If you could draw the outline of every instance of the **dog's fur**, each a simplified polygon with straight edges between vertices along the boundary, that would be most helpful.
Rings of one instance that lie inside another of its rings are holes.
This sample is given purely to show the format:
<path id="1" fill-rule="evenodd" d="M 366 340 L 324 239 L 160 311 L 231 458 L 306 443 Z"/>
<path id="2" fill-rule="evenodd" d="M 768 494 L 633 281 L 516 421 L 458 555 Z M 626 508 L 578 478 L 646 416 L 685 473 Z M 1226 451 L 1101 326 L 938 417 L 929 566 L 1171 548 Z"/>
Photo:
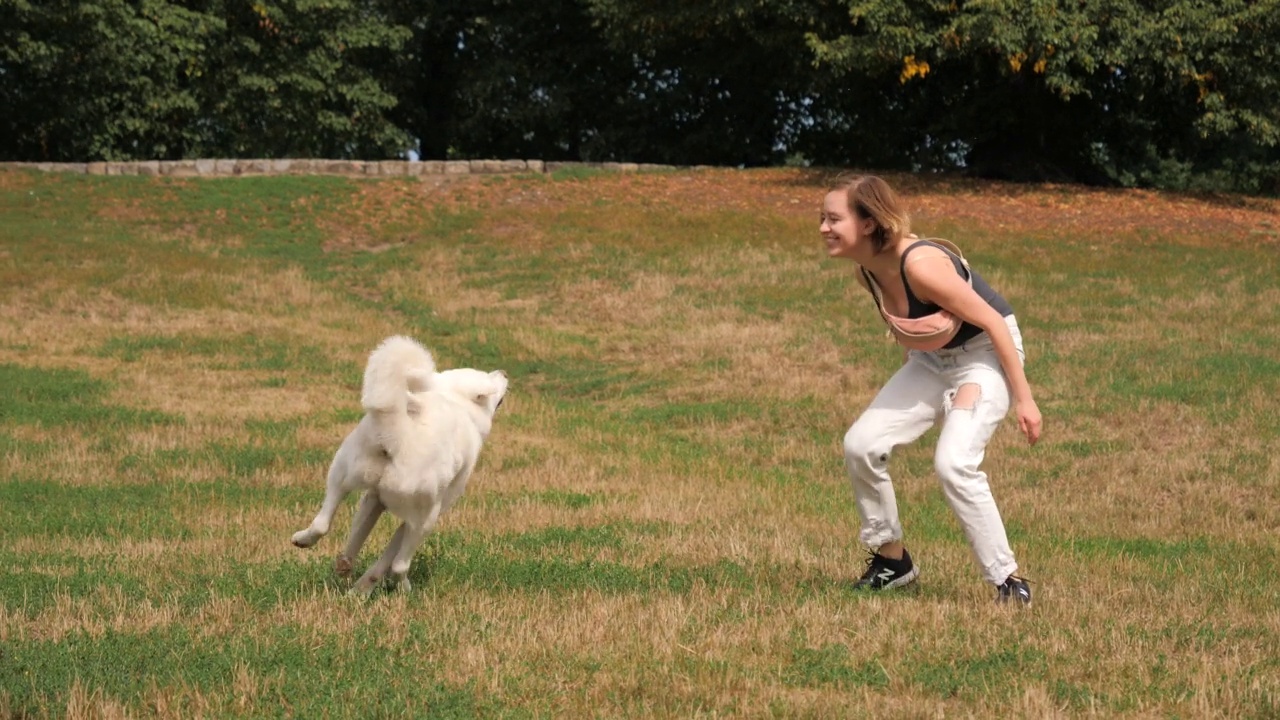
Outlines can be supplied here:
<path id="1" fill-rule="evenodd" d="M 309 548 L 328 532 L 336 510 L 349 492 L 360 490 L 364 493 L 355 513 L 346 550 L 336 559 L 335 568 L 340 575 L 349 575 L 359 551 L 382 513 L 390 512 L 402 522 L 382 555 L 354 585 L 352 593 L 367 595 L 383 580 L 405 591 L 411 587 L 407 574 L 413 555 L 444 512 L 462 495 L 509 385 L 505 373 L 465 369 L 437 372 L 432 355 L 419 343 L 402 335 L 385 339 L 370 355 L 364 374 L 362 400 L 366 415 L 340 446 L 330 466 L 325 497 L 321 509 L 309 527 L 292 535 L 293 545 Z"/>

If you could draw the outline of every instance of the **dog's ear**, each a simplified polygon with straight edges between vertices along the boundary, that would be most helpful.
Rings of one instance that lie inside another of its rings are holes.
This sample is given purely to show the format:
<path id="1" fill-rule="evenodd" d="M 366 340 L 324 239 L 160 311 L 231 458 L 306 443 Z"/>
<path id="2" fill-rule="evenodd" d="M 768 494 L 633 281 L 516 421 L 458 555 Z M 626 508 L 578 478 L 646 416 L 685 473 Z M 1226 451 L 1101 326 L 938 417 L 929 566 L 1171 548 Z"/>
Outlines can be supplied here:
<path id="1" fill-rule="evenodd" d="M 507 379 L 505 373 L 501 371 L 495 371 L 487 374 L 487 382 L 475 391 L 474 402 L 483 407 L 494 409 L 500 406 L 505 397 L 507 386 Z M 496 404 L 493 403 L 496 397 Z"/>
<path id="2" fill-rule="evenodd" d="M 494 388 L 477 392 L 473 395 L 473 401 L 478 404 L 483 406 L 487 406 L 493 397 L 499 394 L 500 388 Z"/>
<path id="3" fill-rule="evenodd" d="M 414 393 L 425 392 L 432 389 L 435 373 L 431 371 L 419 369 L 414 369 L 406 373 L 406 382 L 409 392 Z"/>
<path id="4" fill-rule="evenodd" d="M 421 415 L 424 409 L 424 404 L 420 401 L 419 396 L 412 392 L 407 393 L 406 413 L 412 417 L 417 417 Z"/>

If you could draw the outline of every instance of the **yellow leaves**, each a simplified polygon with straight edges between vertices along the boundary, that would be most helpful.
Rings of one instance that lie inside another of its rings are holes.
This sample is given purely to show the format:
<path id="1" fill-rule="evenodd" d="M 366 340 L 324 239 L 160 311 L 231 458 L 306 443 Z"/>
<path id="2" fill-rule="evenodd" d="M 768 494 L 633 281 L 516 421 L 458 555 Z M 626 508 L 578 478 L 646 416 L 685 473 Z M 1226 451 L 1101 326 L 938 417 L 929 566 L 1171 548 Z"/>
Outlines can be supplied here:
<path id="1" fill-rule="evenodd" d="M 1018 52 L 1008 58 L 1009 65 L 1014 73 L 1018 73 L 1027 63 L 1030 57 L 1028 53 Z M 1035 59 L 1031 66 L 1032 72 L 1036 74 L 1044 74 L 1047 68 L 1047 60 L 1054 52 L 1051 46 L 1046 51 L 1044 55 Z"/>
<path id="2" fill-rule="evenodd" d="M 278 35 L 280 31 L 278 27 L 270 17 L 268 8 L 264 4 L 258 3 L 254 3 L 251 7 L 260 18 L 258 22 L 260 28 L 270 35 Z"/>
<path id="3" fill-rule="evenodd" d="M 900 83 L 905 84 L 914 77 L 924 78 L 930 72 L 930 66 L 927 61 L 917 61 L 914 55 L 907 55 L 903 61 L 903 68 L 900 74 Z"/>
<path id="4" fill-rule="evenodd" d="M 1212 71 L 1201 73 L 1190 72 L 1191 78 L 1197 86 L 1198 95 L 1197 102 L 1202 104 L 1212 91 L 1210 85 L 1214 82 L 1215 78 Z"/>

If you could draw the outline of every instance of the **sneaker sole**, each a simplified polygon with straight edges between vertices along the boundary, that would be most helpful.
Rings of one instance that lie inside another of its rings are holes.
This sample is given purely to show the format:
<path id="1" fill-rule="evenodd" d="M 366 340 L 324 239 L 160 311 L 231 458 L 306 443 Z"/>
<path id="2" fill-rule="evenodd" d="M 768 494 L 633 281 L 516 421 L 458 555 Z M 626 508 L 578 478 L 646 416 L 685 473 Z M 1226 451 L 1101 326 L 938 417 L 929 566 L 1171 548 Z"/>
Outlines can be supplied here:
<path id="1" fill-rule="evenodd" d="M 919 568 L 913 566 L 911 570 L 902 576 L 887 583 L 880 589 L 882 590 L 902 588 L 912 584 L 916 581 L 919 576 Z"/>

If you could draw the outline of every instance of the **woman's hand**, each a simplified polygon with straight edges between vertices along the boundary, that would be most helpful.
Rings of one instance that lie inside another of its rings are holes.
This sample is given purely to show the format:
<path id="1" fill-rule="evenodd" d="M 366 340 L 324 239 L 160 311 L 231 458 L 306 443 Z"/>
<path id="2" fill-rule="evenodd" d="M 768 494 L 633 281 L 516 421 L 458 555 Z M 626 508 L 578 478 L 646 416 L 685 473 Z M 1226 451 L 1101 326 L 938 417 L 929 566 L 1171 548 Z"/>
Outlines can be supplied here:
<path id="1" fill-rule="evenodd" d="M 1034 400 L 1030 399 L 1016 403 L 1015 410 L 1019 428 L 1026 437 L 1029 445 L 1034 445 L 1040 437 L 1042 428 L 1042 416 Z"/>

